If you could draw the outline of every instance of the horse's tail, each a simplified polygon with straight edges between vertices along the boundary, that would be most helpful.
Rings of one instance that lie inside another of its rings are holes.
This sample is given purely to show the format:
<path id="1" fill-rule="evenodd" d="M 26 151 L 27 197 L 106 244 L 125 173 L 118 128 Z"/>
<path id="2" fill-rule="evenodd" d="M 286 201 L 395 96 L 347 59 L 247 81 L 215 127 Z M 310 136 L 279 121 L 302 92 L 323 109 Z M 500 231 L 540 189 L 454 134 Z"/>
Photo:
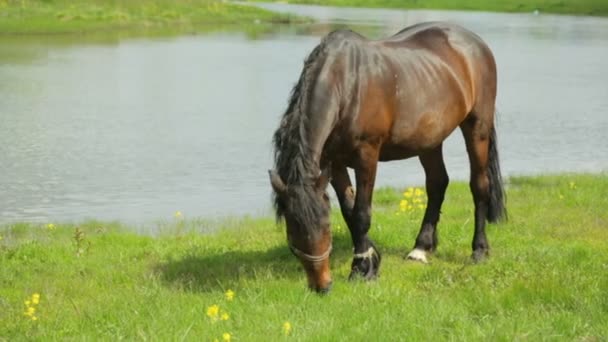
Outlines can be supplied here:
<path id="1" fill-rule="evenodd" d="M 488 222 L 497 222 L 507 220 L 506 197 L 504 190 L 502 177 L 499 163 L 499 159 L 497 147 L 497 142 L 496 131 L 494 127 L 492 127 L 489 143 L 489 149 L 488 153 L 489 157 L 488 165 L 489 189 L 490 194 L 489 205 L 487 216 Z"/>

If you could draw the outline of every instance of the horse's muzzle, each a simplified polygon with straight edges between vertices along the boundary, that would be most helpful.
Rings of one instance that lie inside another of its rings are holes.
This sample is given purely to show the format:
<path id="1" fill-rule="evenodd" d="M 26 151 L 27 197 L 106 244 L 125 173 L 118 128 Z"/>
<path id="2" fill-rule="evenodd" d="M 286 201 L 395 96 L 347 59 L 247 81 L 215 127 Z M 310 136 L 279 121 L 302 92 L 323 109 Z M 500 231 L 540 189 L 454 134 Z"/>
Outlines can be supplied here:
<path id="1" fill-rule="evenodd" d="M 327 287 L 313 286 L 309 286 L 310 290 L 315 292 L 321 295 L 327 295 L 330 291 L 332 287 L 333 282 L 330 281 L 326 286 Z"/>

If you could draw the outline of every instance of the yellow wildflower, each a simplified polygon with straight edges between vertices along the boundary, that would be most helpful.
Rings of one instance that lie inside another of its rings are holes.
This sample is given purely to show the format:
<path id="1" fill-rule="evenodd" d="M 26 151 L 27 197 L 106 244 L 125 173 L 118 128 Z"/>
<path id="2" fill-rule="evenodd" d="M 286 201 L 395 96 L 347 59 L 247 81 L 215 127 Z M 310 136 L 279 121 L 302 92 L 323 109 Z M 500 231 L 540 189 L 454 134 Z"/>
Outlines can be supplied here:
<path id="1" fill-rule="evenodd" d="M 235 295 L 235 292 L 230 289 L 229 289 L 225 292 L 225 296 L 228 301 L 232 301 Z"/>
<path id="2" fill-rule="evenodd" d="M 29 307 L 31 305 L 31 301 L 30 300 L 26 300 L 25 302 L 24 300 L 24 304 Z"/>
<path id="3" fill-rule="evenodd" d="M 424 191 L 422 189 L 416 188 L 414 193 L 416 197 L 417 196 L 421 196 L 424 195 Z"/>
<path id="4" fill-rule="evenodd" d="M 219 306 L 217 305 L 213 305 L 207 308 L 207 316 L 212 319 L 215 320 L 217 320 L 219 312 Z"/>
<path id="5" fill-rule="evenodd" d="M 176 211 L 174 214 L 174 216 L 176 219 L 180 219 L 183 218 L 183 215 L 181 211 Z"/>
<path id="6" fill-rule="evenodd" d="M 34 321 L 38 320 L 39 319 L 35 316 L 33 316 L 30 318 Z"/>
<path id="7" fill-rule="evenodd" d="M 292 329 L 292 327 L 290 323 L 286 321 L 286 322 L 283 323 L 283 327 L 282 328 L 284 335 L 289 335 L 291 333 Z"/>
<path id="8" fill-rule="evenodd" d="M 34 293 L 32 296 L 32 303 L 35 304 L 39 304 L 40 298 L 40 294 L 38 293 Z"/>
<path id="9" fill-rule="evenodd" d="M 48 230 L 55 230 L 56 226 L 52 223 L 48 223 L 50 224 L 46 224 L 48 225 L 46 226 Z"/>
<path id="10" fill-rule="evenodd" d="M 223 333 L 222 338 L 224 339 L 222 340 L 227 342 L 231 341 L 231 334 L 229 333 Z"/>
<path id="11" fill-rule="evenodd" d="M 229 319 L 229 314 L 227 313 L 222 313 L 221 317 L 219 318 L 224 321 L 225 321 Z"/>
<path id="12" fill-rule="evenodd" d="M 36 310 L 35 308 L 30 306 L 31 307 L 28 307 L 26 311 L 25 310 L 24 315 L 32 317 L 33 316 L 34 316 Z"/>
<path id="13" fill-rule="evenodd" d="M 413 196 L 414 194 L 414 189 L 412 188 L 408 188 L 403 194 L 404 197 L 409 198 Z"/>

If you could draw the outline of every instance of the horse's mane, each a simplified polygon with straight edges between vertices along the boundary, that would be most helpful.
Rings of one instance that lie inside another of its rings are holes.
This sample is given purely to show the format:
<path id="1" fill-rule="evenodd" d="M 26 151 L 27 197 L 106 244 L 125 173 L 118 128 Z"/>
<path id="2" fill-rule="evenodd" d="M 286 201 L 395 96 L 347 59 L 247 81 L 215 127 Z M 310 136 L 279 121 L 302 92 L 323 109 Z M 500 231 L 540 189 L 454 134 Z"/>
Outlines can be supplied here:
<path id="1" fill-rule="evenodd" d="M 314 233 L 315 228 L 319 228 L 318 219 L 327 214 L 327 209 L 316 195 L 315 182 L 319 174 L 319 166 L 315 163 L 308 130 L 310 129 L 308 111 L 316 81 L 322 67 L 326 55 L 324 39 L 305 59 L 303 70 L 297 83 L 292 90 L 287 108 L 273 137 L 275 166 L 275 170 L 287 186 L 287 202 L 280 196 L 274 193 L 274 203 L 277 219 L 281 219 L 288 210 L 290 217 L 298 223 L 301 229 Z"/>

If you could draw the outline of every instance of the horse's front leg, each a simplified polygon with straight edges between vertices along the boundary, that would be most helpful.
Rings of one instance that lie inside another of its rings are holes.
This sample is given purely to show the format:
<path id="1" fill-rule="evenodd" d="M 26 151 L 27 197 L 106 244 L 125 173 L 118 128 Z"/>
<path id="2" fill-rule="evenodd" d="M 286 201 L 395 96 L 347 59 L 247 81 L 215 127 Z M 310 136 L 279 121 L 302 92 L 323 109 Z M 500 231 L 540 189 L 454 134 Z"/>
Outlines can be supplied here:
<path id="1" fill-rule="evenodd" d="M 355 201 L 350 220 L 349 227 L 354 247 L 354 255 L 351 270 L 350 279 L 361 275 L 365 279 L 372 279 L 377 276 L 381 260 L 381 256 L 377 249 L 368 236 L 371 220 L 372 198 L 377 166 L 379 149 L 376 147 L 368 146 L 359 150 L 359 158 L 355 169 L 356 183 L 356 190 Z"/>
<path id="2" fill-rule="evenodd" d="M 335 191 L 338 199 L 343 217 L 347 225 L 351 231 L 351 219 L 354 206 L 355 196 L 355 192 L 352 186 L 347 170 L 346 166 L 334 164 L 332 168 L 331 184 Z"/>

